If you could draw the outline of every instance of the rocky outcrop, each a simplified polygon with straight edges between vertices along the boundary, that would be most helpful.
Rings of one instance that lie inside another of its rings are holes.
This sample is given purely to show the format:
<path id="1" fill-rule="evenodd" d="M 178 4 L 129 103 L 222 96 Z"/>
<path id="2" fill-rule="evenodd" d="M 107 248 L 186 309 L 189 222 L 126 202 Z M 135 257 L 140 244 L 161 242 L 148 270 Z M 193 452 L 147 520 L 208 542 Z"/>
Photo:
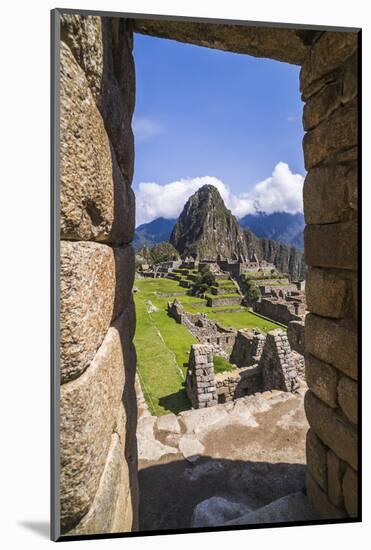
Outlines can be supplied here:
<path id="1" fill-rule="evenodd" d="M 136 440 L 135 351 L 132 341 L 135 328 L 135 314 L 132 293 L 134 274 L 134 252 L 130 244 L 134 231 L 134 197 L 131 187 L 133 159 L 133 141 L 131 122 L 134 105 L 134 68 L 131 50 L 132 36 L 125 20 L 65 14 L 61 20 L 60 69 L 61 130 L 60 137 L 60 203 L 61 209 L 60 286 L 60 529 L 62 534 L 75 535 L 130 531 L 137 526 L 137 451 Z"/>
<path id="2" fill-rule="evenodd" d="M 219 256 L 230 259 L 240 260 L 246 262 L 258 260 L 264 260 L 276 266 L 279 271 L 290 274 L 293 279 L 303 279 L 305 267 L 303 253 L 296 248 L 268 239 L 259 239 L 250 231 L 241 228 L 235 216 L 227 209 L 221 196 L 217 189 L 211 185 L 205 185 L 189 198 L 172 231 L 170 241 L 183 257 L 190 256 L 200 259 L 207 259 L 216 260 Z"/>
<path id="3" fill-rule="evenodd" d="M 229 258 L 248 260 L 250 256 L 248 247 L 243 232 L 236 219 L 226 207 L 218 190 L 213 185 L 205 185 L 190 197 L 183 209 L 174 227 L 170 237 L 170 241 L 182 256 L 192 256 L 201 259 L 216 259 L 218 255 Z"/>
<path id="4" fill-rule="evenodd" d="M 282 273 L 286 273 L 290 274 L 292 280 L 302 280 L 305 276 L 305 262 L 303 252 L 296 248 L 273 240 L 264 238 L 258 239 L 255 237 L 256 254 L 259 259 L 263 259 L 268 262 L 274 264 L 277 269 Z M 249 234 L 247 237 L 252 238 Z"/>

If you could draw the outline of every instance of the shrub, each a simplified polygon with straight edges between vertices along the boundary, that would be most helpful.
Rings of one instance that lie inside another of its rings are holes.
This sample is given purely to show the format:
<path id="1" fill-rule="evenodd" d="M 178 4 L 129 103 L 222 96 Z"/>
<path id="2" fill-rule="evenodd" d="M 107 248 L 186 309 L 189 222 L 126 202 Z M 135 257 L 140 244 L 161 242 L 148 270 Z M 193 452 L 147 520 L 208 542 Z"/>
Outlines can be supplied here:
<path id="1" fill-rule="evenodd" d="M 247 292 L 246 297 L 250 305 L 252 305 L 260 299 L 261 295 L 259 288 L 256 286 L 255 282 L 251 280 L 247 280 L 246 282 L 247 288 Z"/>
<path id="2" fill-rule="evenodd" d="M 195 292 L 202 294 L 208 291 L 211 287 L 215 285 L 216 280 L 215 275 L 211 271 L 208 265 L 203 266 L 199 273 L 198 273 L 195 282 L 194 280 L 193 288 Z"/>

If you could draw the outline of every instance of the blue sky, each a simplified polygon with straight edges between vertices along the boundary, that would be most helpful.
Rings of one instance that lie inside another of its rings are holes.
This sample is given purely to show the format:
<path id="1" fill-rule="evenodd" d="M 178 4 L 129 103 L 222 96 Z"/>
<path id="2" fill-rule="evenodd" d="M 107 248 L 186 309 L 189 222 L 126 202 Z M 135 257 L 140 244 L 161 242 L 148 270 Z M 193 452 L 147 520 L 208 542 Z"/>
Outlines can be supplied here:
<path id="1" fill-rule="evenodd" d="M 220 51 L 136 34 L 134 44 L 137 90 L 134 129 L 136 148 L 135 169 L 133 187 L 137 194 L 137 222 L 141 223 L 162 215 L 166 217 L 176 217 L 187 198 L 203 183 L 216 183 L 227 204 L 237 216 L 256 209 L 272 211 L 276 208 L 272 202 L 275 197 L 278 210 L 296 211 L 300 209 L 302 177 L 305 173 L 301 145 L 303 134 L 301 118 L 302 108 L 299 90 L 299 67 L 274 61 Z"/>

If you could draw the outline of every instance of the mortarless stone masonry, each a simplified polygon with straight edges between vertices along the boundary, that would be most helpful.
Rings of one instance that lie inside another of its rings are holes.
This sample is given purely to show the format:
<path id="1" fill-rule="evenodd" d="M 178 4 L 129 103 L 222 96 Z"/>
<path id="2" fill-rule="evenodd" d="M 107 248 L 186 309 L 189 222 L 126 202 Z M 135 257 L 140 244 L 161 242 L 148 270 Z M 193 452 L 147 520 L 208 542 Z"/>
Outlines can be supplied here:
<path id="1" fill-rule="evenodd" d="M 134 277 L 134 253 L 130 244 L 134 229 L 134 197 L 131 187 L 134 145 L 131 124 L 135 97 L 132 34 L 127 20 L 65 14 L 61 19 L 60 67 L 61 141 L 60 149 L 61 257 L 61 396 L 60 403 L 61 425 L 61 486 L 60 513 L 62 534 L 74 535 L 130 531 L 136 529 L 138 516 L 135 373 L 136 363 L 132 340 L 135 328 L 135 314 L 131 291 Z"/>
<path id="2" fill-rule="evenodd" d="M 357 34 L 348 32 L 324 32 L 310 49 L 302 65 L 300 81 L 304 106 L 304 126 L 307 131 L 303 142 L 305 162 L 308 172 L 304 185 L 304 212 L 307 225 L 305 232 L 305 257 L 308 268 L 306 290 L 309 313 L 305 323 L 306 376 L 309 389 L 305 403 L 307 416 L 316 446 L 322 452 L 313 452 L 314 446 L 307 447 L 307 459 L 308 473 L 307 492 L 315 507 L 324 518 L 357 517 L 357 415 L 357 291 L 357 165 Z"/>
<path id="3" fill-rule="evenodd" d="M 203 408 L 212 406 L 217 404 L 217 398 L 215 382 L 213 359 L 212 350 L 212 346 L 203 344 L 195 344 L 191 346 L 186 381 L 186 391 L 193 408 Z"/>

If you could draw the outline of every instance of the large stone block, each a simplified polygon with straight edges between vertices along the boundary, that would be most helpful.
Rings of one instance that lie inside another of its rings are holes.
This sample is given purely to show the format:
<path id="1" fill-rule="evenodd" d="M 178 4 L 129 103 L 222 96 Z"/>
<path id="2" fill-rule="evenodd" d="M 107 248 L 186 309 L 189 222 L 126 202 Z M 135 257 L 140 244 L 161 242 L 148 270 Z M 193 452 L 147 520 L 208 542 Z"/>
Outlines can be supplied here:
<path id="1" fill-rule="evenodd" d="M 306 454 L 307 466 L 312 476 L 326 494 L 327 492 L 327 449 L 316 435 L 312 429 L 309 429 L 307 433 L 306 442 Z"/>
<path id="2" fill-rule="evenodd" d="M 102 118 L 99 112 L 85 75 L 77 63 L 68 46 L 61 42 L 61 94 L 61 127 L 60 131 L 61 177 L 60 181 L 61 217 L 61 235 L 64 239 L 106 241 L 119 244 L 131 242 L 134 231 L 134 194 L 124 179 L 118 166 L 114 152 L 109 142 Z"/>
<path id="3" fill-rule="evenodd" d="M 320 399 L 332 408 L 337 408 L 337 391 L 338 373 L 336 369 L 325 363 L 317 359 L 308 353 L 305 358 L 305 373 L 306 381 L 310 390 Z"/>
<path id="4" fill-rule="evenodd" d="M 328 497 L 331 502 L 339 509 L 343 509 L 343 502 L 342 481 L 344 473 L 342 463 L 333 451 L 329 450 L 327 454 L 328 483 Z"/>
<path id="5" fill-rule="evenodd" d="M 115 295 L 115 265 L 113 252 L 111 247 L 91 242 L 76 242 L 62 241 L 60 257 L 60 276 L 61 280 L 60 293 L 60 341 L 61 381 L 66 382 L 80 375 L 90 363 L 103 340 L 112 318 Z"/>
<path id="6" fill-rule="evenodd" d="M 291 349 L 304 356 L 305 348 L 305 331 L 304 322 L 300 321 L 292 321 L 288 324 L 287 331 L 287 335 Z"/>
<path id="7" fill-rule="evenodd" d="M 115 505 L 119 495 L 119 489 L 121 477 L 120 442 L 118 435 L 114 433 L 111 438 L 111 443 L 104 468 L 95 497 L 88 512 L 74 529 L 68 532 L 68 535 L 100 534 L 111 532 L 114 520 L 116 510 Z"/>
<path id="8" fill-rule="evenodd" d="M 307 470 L 306 480 L 306 484 L 307 494 L 310 501 L 315 510 L 319 513 L 322 519 L 341 519 L 346 517 L 346 514 L 342 511 L 336 508 L 329 500 L 326 494 L 319 486 Z"/>
<path id="9" fill-rule="evenodd" d="M 114 149 L 120 171 L 127 182 L 132 182 L 134 164 L 134 138 L 131 125 L 135 102 L 135 70 L 132 52 L 133 44 L 132 22 L 124 18 L 116 18 L 102 17 L 102 36 L 104 57 L 102 87 L 102 99 L 100 107 L 110 141 Z"/>
<path id="10" fill-rule="evenodd" d="M 322 267 L 357 270 L 357 247 L 358 243 L 357 228 L 357 221 L 353 221 L 323 225 L 306 225 L 304 232 L 305 260 L 308 266 Z"/>
<path id="11" fill-rule="evenodd" d="M 122 174 L 125 180 L 130 183 L 133 175 L 134 155 L 134 139 L 131 124 L 135 101 L 135 78 L 134 63 L 132 54 L 133 40 L 133 35 L 130 22 L 124 18 L 117 18 L 86 16 L 71 14 L 63 14 L 61 24 L 61 39 L 68 45 L 86 77 L 96 103 L 103 117 L 107 133 L 112 144 Z"/>
<path id="12" fill-rule="evenodd" d="M 305 167 L 307 171 L 330 157 L 343 150 L 356 146 L 358 139 L 358 114 L 357 99 L 355 98 L 344 106 L 337 109 L 329 118 L 322 122 L 316 127 L 305 134 L 303 141 L 303 146 L 305 163 Z"/>
<path id="13" fill-rule="evenodd" d="M 95 16 L 86 16 L 68 13 L 61 16 L 61 40 L 68 45 L 76 60 L 85 74 L 96 103 L 100 105 L 101 97 L 101 88 L 103 76 L 103 46 L 101 17 Z"/>
<path id="14" fill-rule="evenodd" d="M 325 224 L 350 220 L 356 216 L 357 208 L 357 185 L 358 181 L 357 172 L 357 163 L 353 161 L 342 164 L 334 162 L 334 163 L 313 168 L 309 171 L 305 179 L 303 191 L 305 220 L 307 224 Z"/>
<path id="15" fill-rule="evenodd" d="M 135 370 L 135 365 L 128 364 L 131 358 L 126 349 L 129 344 L 128 332 L 129 328 L 128 324 L 129 316 L 125 310 L 109 329 L 99 349 L 87 370 L 77 379 L 62 385 L 60 403 L 61 431 L 60 439 L 61 449 L 61 523 L 62 532 L 74 528 L 89 509 L 96 494 L 106 461 L 113 431 L 116 421 L 120 402 L 125 391 L 126 373 Z"/>
<path id="16" fill-rule="evenodd" d="M 324 318 L 310 313 L 306 316 L 305 327 L 305 351 L 342 371 L 345 374 L 356 380 L 357 378 L 357 336 L 356 332 L 345 325 L 341 322 Z"/>
<path id="17" fill-rule="evenodd" d="M 305 396 L 305 410 L 307 418 L 312 429 L 325 445 L 332 449 L 337 456 L 349 464 L 355 469 L 358 469 L 357 440 L 357 430 L 345 418 L 319 400 L 309 389 Z"/>
<path id="18" fill-rule="evenodd" d="M 353 99 L 358 94 L 357 63 L 357 51 L 334 73 L 332 73 L 331 78 L 324 82 L 317 93 L 311 96 L 304 106 L 303 117 L 303 125 L 305 130 L 312 129 L 325 119 L 329 117 L 336 109 Z"/>
<path id="19" fill-rule="evenodd" d="M 356 32 L 336 32 L 328 31 L 323 33 L 317 42 L 311 47 L 307 56 L 302 66 L 300 77 L 300 88 L 304 95 L 307 95 L 307 90 L 312 83 L 320 79 L 326 74 L 335 70 L 356 51 L 358 37 Z"/>
<path id="20" fill-rule="evenodd" d="M 343 491 L 345 506 L 346 510 L 350 517 L 358 517 L 358 479 L 357 474 L 352 468 L 348 467 L 345 473 L 343 480 Z"/>
<path id="21" fill-rule="evenodd" d="M 139 18 L 134 20 L 134 28 L 135 32 L 147 34 L 220 50 L 230 51 L 260 57 L 266 57 L 290 63 L 301 64 L 305 58 L 306 54 L 313 39 L 313 33 L 309 31 L 299 31 L 291 29 L 264 27 L 224 24 L 220 21 L 216 23 L 181 21 L 170 21 L 166 19 L 143 19 Z"/>
<path id="22" fill-rule="evenodd" d="M 325 317 L 329 317 L 337 319 L 344 317 L 346 304 L 347 284 L 343 277 L 337 275 L 321 269 L 309 268 L 306 275 L 306 296 L 307 306 L 310 311 L 318 315 Z"/>
<path id="23" fill-rule="evenodd" d="M 61 266 L 60 323 L 60 342 L 61 380 L 64 383 L 77 377 L 88 367 L 103 339 L 112 320 L 120 314 L 131 298 L 131 293 L 134 275 L 134 253 L 131 246 L 112 248 L 106 245 L 90 242 L 83 242 L 61 241 Z"/>
<path id="24" fill-rule="evenodd" d="M 339 381 L 337 389 L 338 395 L 338 401 L 342 410 L 348 419 L 355 424 L 357 424 L 358 418 L 358 387 L 356 382 L 345 376 L 343 376 Z"/>

